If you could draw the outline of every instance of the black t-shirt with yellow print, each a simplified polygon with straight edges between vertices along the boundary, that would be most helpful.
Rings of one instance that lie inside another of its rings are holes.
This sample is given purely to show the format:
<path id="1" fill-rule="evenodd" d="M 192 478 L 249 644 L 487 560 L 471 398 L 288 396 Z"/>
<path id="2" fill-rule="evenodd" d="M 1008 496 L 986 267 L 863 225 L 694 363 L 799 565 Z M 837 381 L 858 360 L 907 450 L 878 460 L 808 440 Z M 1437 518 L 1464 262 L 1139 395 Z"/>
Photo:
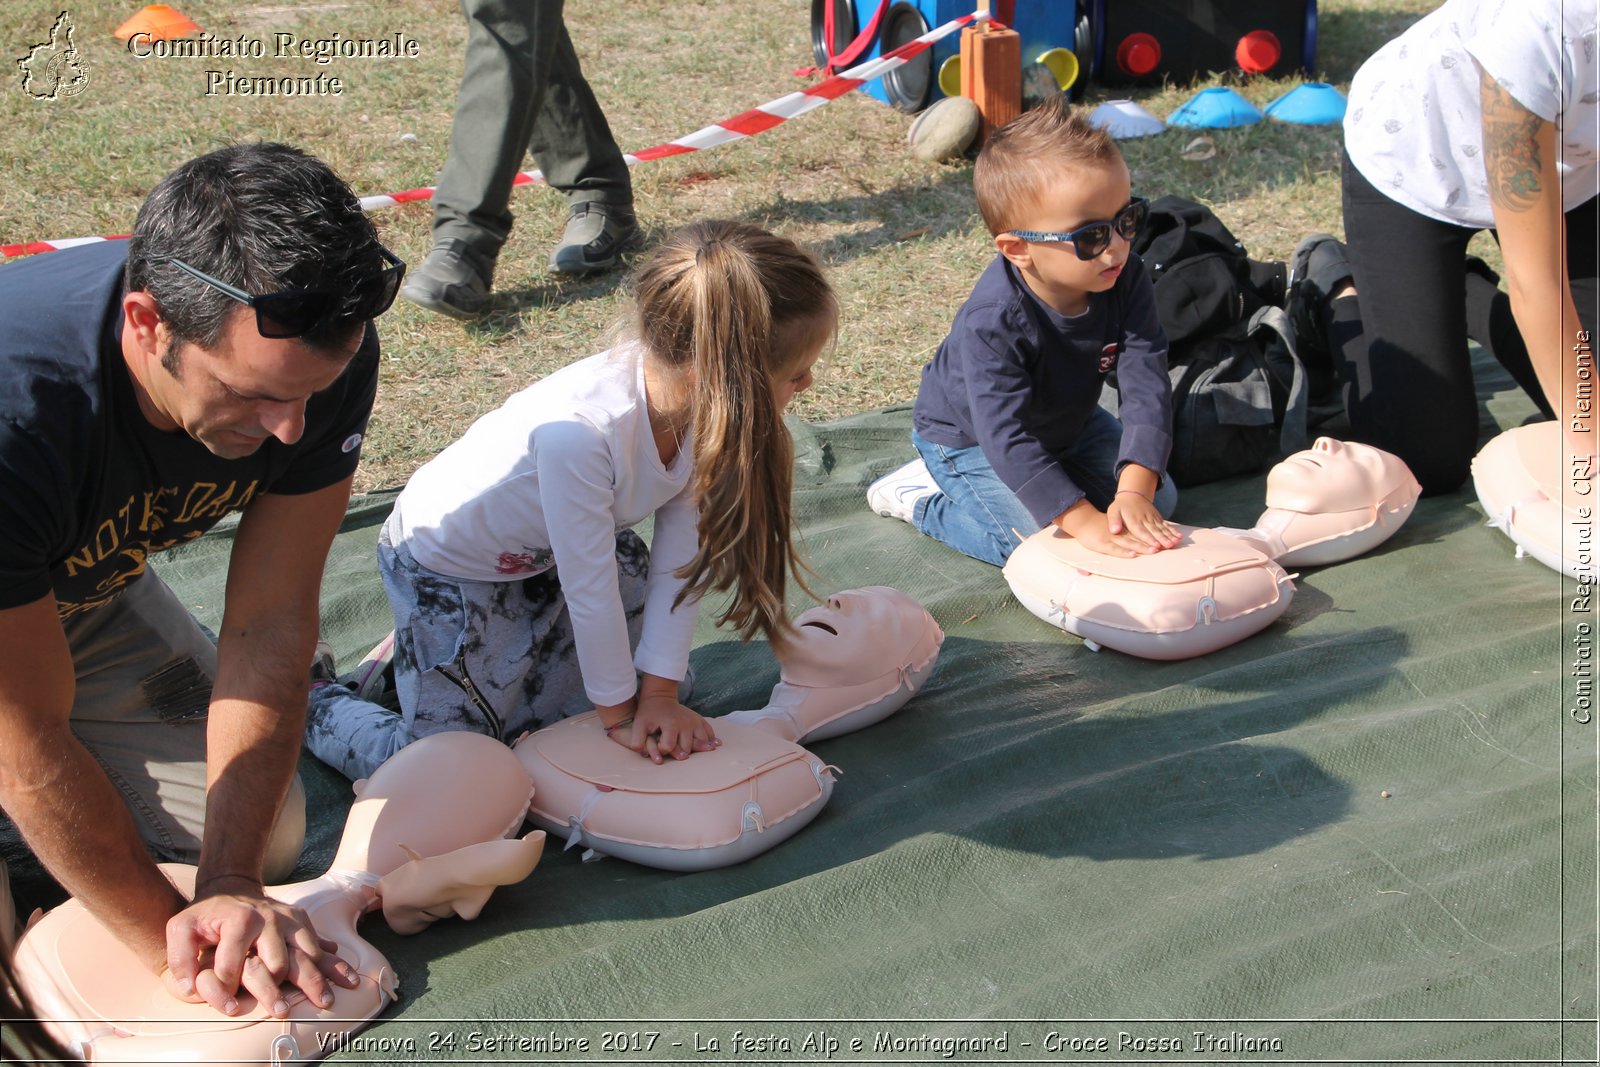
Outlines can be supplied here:
<path id="1" fill-rule="evenodd" d="M 354 472 L 375 394 L 378 362 L 377 332 L 372 327 L 344 375 L 308 402 L 305 433 L 293 446 L 270 439 L 253 455 L 240 459 L 220 459 L 182 431 L 160 432 L 143 417 L 120 349 L 121 303 L 126 242 L 113 241 L 46 253 L 0 267 L 0 609 L 28 604 L 53 591 L 62 618 L 107 602 L 145 569 L 148 556 L 199 536 L 226 514 L 240 510 L 260 493 L 303 494 L 334 484 Z"/>

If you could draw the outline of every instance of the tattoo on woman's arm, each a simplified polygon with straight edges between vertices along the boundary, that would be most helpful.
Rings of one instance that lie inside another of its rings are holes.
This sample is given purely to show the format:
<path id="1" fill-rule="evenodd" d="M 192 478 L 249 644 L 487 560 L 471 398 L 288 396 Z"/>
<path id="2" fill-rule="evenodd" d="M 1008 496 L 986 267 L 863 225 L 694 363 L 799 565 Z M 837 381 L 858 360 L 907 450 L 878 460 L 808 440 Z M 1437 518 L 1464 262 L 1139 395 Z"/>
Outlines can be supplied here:
<path id="1" fill-rule="evenodd" d="M 1541 167 L 1537 135 L 1543 120 L 1525 109 L 1486 72 L 1480 72 L 1484 153 L 1490 196 L 1495 206 L 1515 211 L 1532 210 L 1541 194 Z"/>

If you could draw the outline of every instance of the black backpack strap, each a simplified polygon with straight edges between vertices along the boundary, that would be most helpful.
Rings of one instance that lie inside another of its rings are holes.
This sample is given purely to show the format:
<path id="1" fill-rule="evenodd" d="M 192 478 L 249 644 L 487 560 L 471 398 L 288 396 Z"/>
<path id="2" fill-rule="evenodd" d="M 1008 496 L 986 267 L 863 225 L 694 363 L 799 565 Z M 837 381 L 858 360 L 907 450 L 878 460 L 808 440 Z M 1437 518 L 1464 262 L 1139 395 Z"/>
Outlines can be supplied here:
<path id="1" fill-rule="evenodd" d="M 1296 351 L 1294 331 L 1284 310 L 1278 307 L 1268 305 L 1260 308 L 1250 317 L 1247 334 L 1254 340 L 1258 330 L 1269 329 L 1277 335 L 1291 364 L 1291 378 L 1280 437 L 1281 454 L 1285 456 L 1307 448 L 1309 391 L 1307 375 Z"/>

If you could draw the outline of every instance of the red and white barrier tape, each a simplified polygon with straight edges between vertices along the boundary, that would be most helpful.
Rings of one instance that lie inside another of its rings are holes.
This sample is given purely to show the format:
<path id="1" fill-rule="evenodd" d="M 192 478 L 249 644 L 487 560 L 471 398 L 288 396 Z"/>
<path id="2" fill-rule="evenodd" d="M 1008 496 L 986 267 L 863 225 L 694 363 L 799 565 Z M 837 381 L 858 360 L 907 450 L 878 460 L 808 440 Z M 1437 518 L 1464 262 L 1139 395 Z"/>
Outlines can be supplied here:
<path id="1" fill-rule="evenodd" d="M 975 13 L 949 21 L 887 53 L 809 86 L 664 144 L 623 155 L 627 165 L 689 153 L 747 138 L 815 109 L 902 65 L 963 25 L 990 19 L 988 13 Z M 127 239 L 128 234 L 105 237 L 85 237 L 0 245 L 0 255 L 14 257 L 109 240 Z M 362 197 L 359 202 L 366 211 L 432 198 L 436 187 L 423 187 L 400 192 Z M 543 182 L 541 171 L 518 172 L 513 182 L 514 186 Z"/>

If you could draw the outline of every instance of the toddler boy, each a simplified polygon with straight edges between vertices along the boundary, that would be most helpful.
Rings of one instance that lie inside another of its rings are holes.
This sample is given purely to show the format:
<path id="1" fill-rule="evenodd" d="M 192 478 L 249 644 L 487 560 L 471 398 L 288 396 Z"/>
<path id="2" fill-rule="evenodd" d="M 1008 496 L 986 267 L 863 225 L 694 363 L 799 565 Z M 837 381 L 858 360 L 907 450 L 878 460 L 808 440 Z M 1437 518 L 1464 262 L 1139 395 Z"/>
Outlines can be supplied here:
<path id="1" fill-rule="evenodd" d="M 1151 281 L 1129 245 L 1147 214 L 1146 201 L 1130 197 L 1130 174 L 1113 140 L 1067 104 L 1064 94 L 992 134 L 977 159 L 973 180 L 976 201 L 998 249 L 924 372 L 913 412 L 913 442 L 921 458 L 875 481 L 868 490 L 869 505 L 975 558 L 1001 566 L 1022 537 L 1050 523 L 1099 552 L 1127 558 L 1177 545 L 1179 533 L 1167 522 L 1178 496 L 1164 472 L 1171 445 L 1171 400 L 1166 339 L 1156 315 Z M 1106 377 L 1117 370 L 1121 420 L 1097 405 Z"/>

